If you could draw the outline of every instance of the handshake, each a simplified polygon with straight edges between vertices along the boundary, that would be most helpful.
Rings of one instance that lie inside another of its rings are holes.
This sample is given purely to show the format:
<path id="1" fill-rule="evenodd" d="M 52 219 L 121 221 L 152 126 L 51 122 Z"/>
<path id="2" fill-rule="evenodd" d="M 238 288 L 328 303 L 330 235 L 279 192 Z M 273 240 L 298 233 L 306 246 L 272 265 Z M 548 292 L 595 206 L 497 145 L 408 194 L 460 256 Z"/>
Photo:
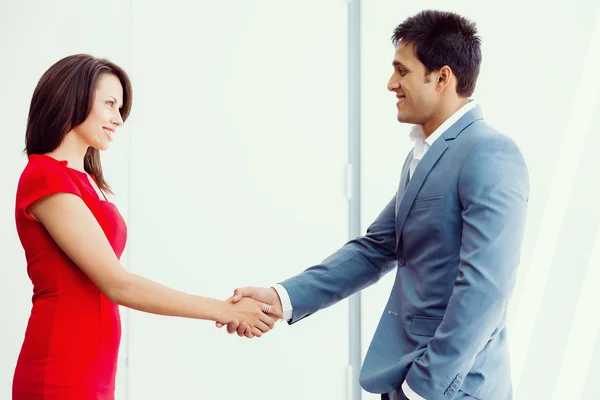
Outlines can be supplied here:
<path id="1" fill-rule="evenodd" d="M 225 309 L 223 315 L 216 323 L 217 328 L 221 328 L 227 324 L 227 332 L 231 334 L 237 332 L 240 337 L 244 336 L 248 338 L 260 337 L 265 333 L 274 328 L 275 322 L 283 317 L 282 303 L 277 292 L 274 288 L 246 287 L 247 288 L 235 289 L 234 295 L 225 302 Z"/>

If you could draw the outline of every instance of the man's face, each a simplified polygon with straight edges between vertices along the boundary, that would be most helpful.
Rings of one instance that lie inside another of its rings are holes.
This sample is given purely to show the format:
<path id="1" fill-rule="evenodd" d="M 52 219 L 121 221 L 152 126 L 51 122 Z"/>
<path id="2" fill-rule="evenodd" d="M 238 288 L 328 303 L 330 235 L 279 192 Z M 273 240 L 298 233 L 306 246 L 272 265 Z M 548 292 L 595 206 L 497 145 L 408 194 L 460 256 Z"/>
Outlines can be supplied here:
<path id="1" fill-rule="evenodd" d="M 436 82 L 438 78 L 436 71 L 426 75 L 426 67 L 419 61 L 415 55 L 414 44 L 401 41 L 396 48 L 393 64 L 394 71 L 387 85 L 388 89 L 396 94 L 397 100 L 397 118 L 399 122 L 405 123 L 418 124 L 422 125 L 428 120 L 435 111 L 440 100 L 440 95 L 436 88 Z"/>

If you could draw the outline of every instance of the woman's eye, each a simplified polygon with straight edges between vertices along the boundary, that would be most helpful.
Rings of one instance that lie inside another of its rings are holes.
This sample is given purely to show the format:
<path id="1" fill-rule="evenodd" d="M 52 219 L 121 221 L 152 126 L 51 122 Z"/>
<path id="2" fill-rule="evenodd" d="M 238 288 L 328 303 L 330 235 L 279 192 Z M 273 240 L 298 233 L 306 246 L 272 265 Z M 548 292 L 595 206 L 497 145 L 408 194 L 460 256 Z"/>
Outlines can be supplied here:
<path id="1" fill-rule="evenodd" d="M 108 101 L 105 103 L 112 107 L 114 104 L 114 102 L 109 100 L 110 101 Z"/>

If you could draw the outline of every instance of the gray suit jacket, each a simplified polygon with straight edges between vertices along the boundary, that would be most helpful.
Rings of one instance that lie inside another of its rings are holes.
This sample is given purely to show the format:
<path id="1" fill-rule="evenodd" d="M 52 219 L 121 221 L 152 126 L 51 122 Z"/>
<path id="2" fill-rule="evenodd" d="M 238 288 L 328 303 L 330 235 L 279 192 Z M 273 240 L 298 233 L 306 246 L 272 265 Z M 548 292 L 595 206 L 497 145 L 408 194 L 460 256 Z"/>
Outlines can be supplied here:
<path id="1" fill-rule="evenodd" d="M 520 255 L 529 191 L 528 171 L 521 153 L 514 142 L 484 123 L 480 107 L 476 107 L 461 118 L 435 141 L 418 165 L 411 180 L 407 179 L 411 155 L 406 158 L 398 191 L 367 231 L 366 235 L 350 241 L 321 263 L 281 283 L 288 292 L 293 308 L 292 324 L 376 282 L 386 273 L 397 267 L 396 280 L 365 359 L 360 378 L 361 387 L 372 393 L 388 393 L 398 389 L 405 378 L 412 389 L 428 400 L 453 399 L 461 391 L 479 399 L 504 400 L 513 398 L 506 330 L 507 305 L 513 289 Z"/>

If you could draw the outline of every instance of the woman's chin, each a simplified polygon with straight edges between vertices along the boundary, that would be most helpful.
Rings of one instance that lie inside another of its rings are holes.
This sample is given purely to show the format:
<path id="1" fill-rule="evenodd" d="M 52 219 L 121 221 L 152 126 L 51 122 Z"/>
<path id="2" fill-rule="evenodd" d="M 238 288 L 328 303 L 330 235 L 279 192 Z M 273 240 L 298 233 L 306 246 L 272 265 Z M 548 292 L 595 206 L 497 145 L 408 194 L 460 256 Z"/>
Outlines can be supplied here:
<path id="1" fill-rule="evenodd" d="M 105 151 L 109 149 L 110 145 L 109 141 L 105 143 L 96 143 L 89 146 L 99 151 Z"/>

